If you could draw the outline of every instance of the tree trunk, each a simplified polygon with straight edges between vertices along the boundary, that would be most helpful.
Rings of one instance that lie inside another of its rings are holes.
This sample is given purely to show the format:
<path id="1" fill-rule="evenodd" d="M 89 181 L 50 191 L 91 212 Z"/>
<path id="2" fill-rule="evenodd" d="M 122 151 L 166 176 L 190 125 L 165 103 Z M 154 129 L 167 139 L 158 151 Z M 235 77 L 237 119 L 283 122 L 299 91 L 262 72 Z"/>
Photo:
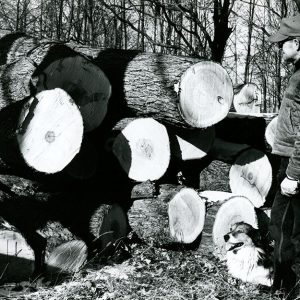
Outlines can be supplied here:
<path id="1" fill-rule="evenodd" d="M 196 58 L 148 53 L 140 53 L 136 51 L 93 49 L 70 45 L 73 49 L 95 58 L 93 62 L 103 70 L 112 84 L 113 92 L 111 102 L 111 108 L 116 116 L 112 123 L 115 123 L 122 118 L 130 116 L 123 113 L 128 109 L 131 116 L 146 117 L 151 117 L 163 123 L 167 123 L 174 126 L 203 128 L 208 127 L 222 120 L 228 113 L 233 97 L 232 83 L 227 73 L 219 64 L 208 61 L 201 61 Z"/>

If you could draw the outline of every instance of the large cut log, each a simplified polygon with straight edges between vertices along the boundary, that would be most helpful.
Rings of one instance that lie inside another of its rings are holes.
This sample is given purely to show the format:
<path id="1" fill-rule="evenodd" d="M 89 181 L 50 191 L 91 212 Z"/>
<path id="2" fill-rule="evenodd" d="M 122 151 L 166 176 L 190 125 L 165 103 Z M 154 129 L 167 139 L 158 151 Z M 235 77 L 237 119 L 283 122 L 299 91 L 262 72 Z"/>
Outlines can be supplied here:
<path id="1" fill-rule="evenodd" d="M 153 119 L 149 118 L 141 118 L 133 121 L 128 124 L 115 139 L 113 145 L 113 152 L 116 156 L 125 172 L 127 173 L 129 178 L 138 181 L 155 180 L 163 176 L 168 167 L 170 159 L 170 150 L 168 134 L 166 129 L 164 126 Z"/>
<path id="2" fill-rule="evenodd" d="M 128 107 L 132 115 L 143 117 L 152 117 L 160 122 L 182 127 L 194 127 L 201 128 L 210 126 L 218 122 L 226 116 L 229 110 L 233 97 L 232 83 L 227 73 L 219 64 L 208 61 L 202 61 L 196 58 L 175 56 L 150 53 L 140 53 L 136 51 L 91 49 L 91 48 L 73 46 L 76 50 L 96 58 L 92 61 L 103 70 L 112 84 L 113 91 L 111 108 L 118 119 L 125 118 L 124 112 Z"/>
<path id="3" fill-rule="evenodd" d="M 62 170 L 73 158 L 79 151 L 83 134 L 83 123 L 81 115 L 78 108 L 70 97 L 62 90 L 57 89 L 42 92 L 26 101 L 21 101 L 7 107 L 0 112 L 0 153 L 2 169 L 4 170 L 17 168 L 30 171 L 29 169 L 46 173 L 54 173 Z"/>
<path id="4" fill-rule="evenodd" d="M 240 84 L 236 86 L 234 86 L 234 93 L 233 106 L 236 112 L 238 113 L 245 114 L 260 113 L 261 98 L 261 94 L 259 89 L 256 84 L 252 83 L 247 83 L 245 84 Z"/>
<path id="5" fill-rule="evenodd" d="M 229 178 L 231 191 L 236 194 L 245 196 L 252 202 L 255 207 L 260 207 L 265 204 L 266 197 L 271 187 L 272 181 L 272 168 L 267 156 L 262 152 L 258 150 L 254 149 L 250 149 L 245 151 L 237 158 L 235 162 L 230 169 Z"/>
<path id="6" fill-rule="evenodd" d="M 147 243 L 157 246 L 162 247 L 180 243 L 185 244 L 189 244 L 195 241 L 202 231 L 205 215 L 205 206 L 204 202 L 193 189 L 187 188 L 182 186 L 166 185 L 160 185 L 157 198 L 150 193 L 145 199 L 135 200 L 128 213 L 129 224 L 138 237 Z"/>
<path id="7" fill-rule="evenodd" d="M 0 67 L 0 97 L 1 101 L 0 108 L 8 105 L 15 101 L 19 101 L 31 95 L 35 92 L 39 92 L 46 89 L 61 88 L 71 95 L 75 102 L 79 107 L 84 120 L 85 131 L 90 131 L 99 126 L 103 120 L 106 114 L 108 101 L 111 93 L 111 85 L 101 69 L 94 64 L 88 59 L 63 44 L 49 41 L 43 41 L 39 43 L 33 38 L 23 36 L 19 38 L 26 44 L 26 47 L 14 47 L 6 54 L 9 58 L 12 52 L 16 54 L 13 56 L 20 59 L 18 60 L 8 58 L 8 63 Z M 16 39 L 11 34 L 11 39 Z M 31 50 L 29 44 L 32 43 Z M 4 39 L 4 36 L 0 41 Z"/>

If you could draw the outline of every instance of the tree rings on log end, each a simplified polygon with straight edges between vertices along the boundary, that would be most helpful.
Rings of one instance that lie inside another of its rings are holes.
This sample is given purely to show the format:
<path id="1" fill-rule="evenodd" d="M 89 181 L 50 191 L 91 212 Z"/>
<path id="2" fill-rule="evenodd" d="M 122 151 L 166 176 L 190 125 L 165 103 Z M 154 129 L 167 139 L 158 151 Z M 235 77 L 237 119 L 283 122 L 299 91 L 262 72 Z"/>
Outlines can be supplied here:
<path id="1" fill-rule="evenodd" d="M 190 188 L 183 188 L 180 192 L 176 194 L 174 198 L 170 201 L 168 206 L 168 210 L 170 233 L 176 242 L 184 243 L 188 244 L 194 242 L 197 237 L 199 236 L 202 231 L 204 225 L 205 217 L 205 202 L 199 196 L 196 191 Z"/>
<path id="2" fill-rule="evenodd" d="M 84 130 L 87 132 L 97 128 L 102 122 L 106 114 L 108 102 L 111 94 L 111 86 L 109 81 L 101 69 L 82 56 L 79 55 L 60 59 L 53 62 L 42 71 L 38 76 L 36 86 L 38 92 L 45 90 L 56 88 L 60 88 L 66 91 L 72 98 L 79 107 L 84 123 Z"/>
<path id="3" fill-rule="evenodd" d="M 215 124 L 225 118 L 228 113 L 232 103 L 233 97 L 233 88 L 231 80 L 228 74 L 220 64 L 209 61 L 202 61 L 192 66 L 185 71 L 180 80 L 180 91 L 179 108 L 182 116 L 187 123 L 192 126 L 198 128 L 204 128 Z"/>
<path id="4" fill-rule="evenodd" d="M 26 163 L 31 167 L 38 171 L 50 174 L 61 171 L 74 157 L 79 152 L 83 135 L 83 121 L 79 109 L 69 95 L 64 91 L 60 89 L 49 90 L 44 91 L 31 98 L 24 106 L 19 119 L 17 137 L 20 151 Z"/>
<path id="5" fill-rule="evenodd" d="M 213 241 L 216 248 L 216 252 L 222 256 L 226 253 L 224 235 L 228 233 L 233 225 L 238 222 L 242 221 L 251 225 L 255 228 L 258 228 L 257 219 L 255 209 L 253 205 L 246 197 L 240 196 L 233 196 L 221 205 L 215 217 L 213 228 Z"/>
<path id="6" fill-rule="evenodd" d="M 271 187 L 272 179 L 272 168 L 270 163 L 266 155 L 262 152 L 258 150 L 254 149 L 250 149 L 245 151 L 237 158 L 235 162 L 232 166 L 229 173 L 229 180 L 231 191 L 236 194 L 241 195 L 246 197 L 252 202 L 255 207 L 261 207 L 265 203 L 265 199 Z"/>
<path id="7" fill-rule="evenodd" d="M 275 136 L 277 128 L 277 123 L 278 117 L 276 117 L 272 119 L 272 120 L 268 125 L 265 132 L 265 136 L 267 143 L 271 146 L 269 147 L 273 148 Z"/>
<path id="8" fill-rule="evenodd" d="M 143 118 L 141 119 L 137 119 L 128 124 L 116 138 L 113 145 L 113 152 L 118 159 L 122 167 L 131 179 L 138 181 L 156 180 L 163 176 L 169 166 L 170 156 L 170 150 L 169 139 L 167 131 L 163 125 L 151 118 Z"/>
<path id="9" fill-rule="evenodd" d="M 77 240 L 73 240 L 60 245 L 53 250 L 46 262 L 48 268 L 50 272 L 59 272 L 61 271 L 70 273 L 77 272 L 82 267 L 85 262 L 86 264 L 87 256 L 88 252 L 87 247 L 83 241 Z"/>

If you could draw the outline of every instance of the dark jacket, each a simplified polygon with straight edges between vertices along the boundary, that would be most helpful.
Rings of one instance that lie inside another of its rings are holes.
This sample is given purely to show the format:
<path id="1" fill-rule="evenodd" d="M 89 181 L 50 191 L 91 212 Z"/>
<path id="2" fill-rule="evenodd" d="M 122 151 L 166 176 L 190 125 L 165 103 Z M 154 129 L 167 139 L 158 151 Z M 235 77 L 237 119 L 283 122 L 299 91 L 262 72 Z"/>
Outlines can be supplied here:
<path id="1" fill-rule="evenodd" d="M 300 59 L 296 63 L 294 72 L 290 78 L 287 86 L 284 95 L 279 112 L 273 148 L 272 152 L 278 155 L 288 157 L 290 158 L 286 173 L 289 177 L 300 180 Z"/>

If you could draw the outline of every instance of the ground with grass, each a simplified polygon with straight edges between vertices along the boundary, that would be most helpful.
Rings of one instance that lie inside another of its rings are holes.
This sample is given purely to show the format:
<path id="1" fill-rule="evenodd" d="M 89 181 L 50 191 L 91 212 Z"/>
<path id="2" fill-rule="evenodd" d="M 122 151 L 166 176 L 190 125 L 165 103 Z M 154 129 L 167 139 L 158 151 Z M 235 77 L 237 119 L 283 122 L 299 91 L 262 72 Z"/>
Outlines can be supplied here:
<path id="1" fill-rule="evenodd" d="M 97 259 L 89 263 L 78 273 L 63 277 L 63 281 L 54 277 L 51 281 L 39 280 L 35 283 L 7 284 L 2 286 L 0 290 L 0 299 L 60 300 L 83 299 L 103 300 L 116 299 L 185 299 L 189 300 L 196 299 L 227 299 L 252 300 L 282 299 L 279 294 L 271 296 L 269 288 L 244 283 L 229 276 L 226 269 L 225 262 L 219 260 L 212 254 L 182 249 L 172 250 L 155 248 L 151 246 L 133 242 L 122 246 L 111 256 L 101 261 Z"/>

